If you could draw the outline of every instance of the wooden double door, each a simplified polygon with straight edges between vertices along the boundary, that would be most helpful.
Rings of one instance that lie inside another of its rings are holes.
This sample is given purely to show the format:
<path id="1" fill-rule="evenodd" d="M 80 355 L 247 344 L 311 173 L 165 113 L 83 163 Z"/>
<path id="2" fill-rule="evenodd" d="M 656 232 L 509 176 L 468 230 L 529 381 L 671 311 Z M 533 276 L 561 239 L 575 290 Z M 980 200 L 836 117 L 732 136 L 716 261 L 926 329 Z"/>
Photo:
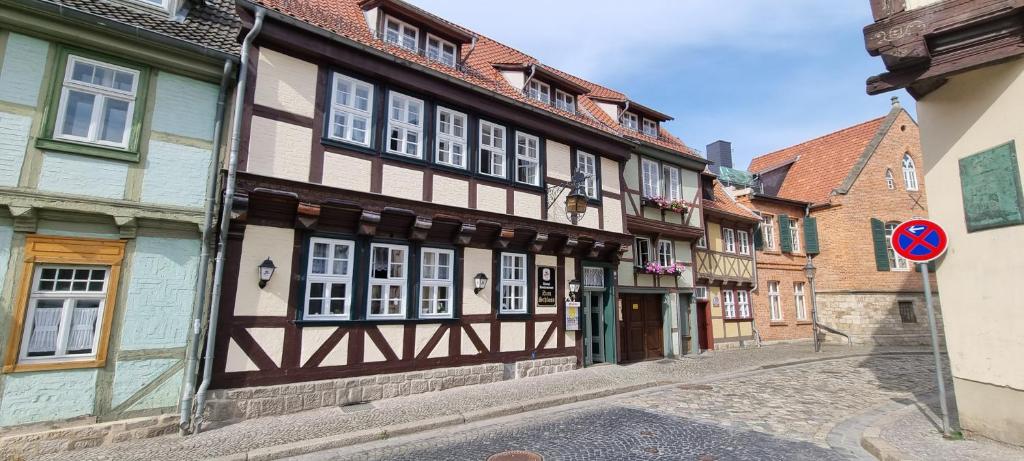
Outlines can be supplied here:
<path id="1" fill-rule="evenodd" d="M 662 294 L 621 294 L 623 315 L 620 329 L 622 341 L 621 356 L 625 362 L 638 361 L 664 357 L 663 321 L 662 312 Z"/>

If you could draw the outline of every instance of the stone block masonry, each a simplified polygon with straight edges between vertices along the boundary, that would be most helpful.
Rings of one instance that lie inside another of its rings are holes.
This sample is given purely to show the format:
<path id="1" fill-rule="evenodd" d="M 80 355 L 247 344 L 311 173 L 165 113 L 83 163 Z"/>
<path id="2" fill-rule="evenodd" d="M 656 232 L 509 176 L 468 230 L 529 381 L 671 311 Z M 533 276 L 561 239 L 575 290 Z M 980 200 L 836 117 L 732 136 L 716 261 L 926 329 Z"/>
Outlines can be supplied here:
<path id="1" fill-rule="evenodd" d="M 849 334 L 854 344 L 870 344 L 884 346 L 930 345 L 930 332 L 924 297 L 923 293 L 818 293 L 817 298 L 820 322 Z M 900 316 L 899 302 L 911 303 L 913 316 L 908 322 Z M 942 331 L 942 320 L 939 299 L 933 297 L 936 319 L 941 341 Z M 829 340 L 845 341 L 845 339 L 834 335 L 826 335 Z"/>
<path id="2" fill-rule="evenodd" d="M 67 451 L 73 451 L 113 443 L 118 443 L 155 437 L 175 433 L 178 427 L 178 414 L 168 414 L 159 416 L 144 417 L 113 422 L 55 429 L 41 432 L 21 433 L 0 438 L 0 459 L 7 460 L 33 459 L 39 457 Z"/>
<path id="3" fill-rule="evenodd" d="M 389 398 L 439 391 L 463 386 L 545 375 L 576 369 L 577 360 L 575 356 L 560 357 L 521 361 L 509 364 L 493 363 L 390 374 L 356 377 L 248 388 L 215 390 L 211 392 L 207 408 L 206 420 L 212 423 L 229 423 L 255 418 L 293 413 L 324 407 L 351 405 Z"/>

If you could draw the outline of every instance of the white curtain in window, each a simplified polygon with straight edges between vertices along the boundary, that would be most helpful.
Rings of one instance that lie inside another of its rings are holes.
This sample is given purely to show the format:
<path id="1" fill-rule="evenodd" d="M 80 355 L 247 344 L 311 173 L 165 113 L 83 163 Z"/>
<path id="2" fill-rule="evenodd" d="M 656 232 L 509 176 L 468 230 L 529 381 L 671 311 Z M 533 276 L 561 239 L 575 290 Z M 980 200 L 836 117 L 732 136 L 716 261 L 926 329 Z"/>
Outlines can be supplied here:
<path id="1" fill-rule="evenodd" d="M 43 303 L 41 301 L 34 312 L 33 324 L 28 347 L 28 353 L 32 354 L 37 353 L 55 353 L 57 345 L 57 335 L 61 318 L 62 309 L 58 303 L 58 307 L 42 307 Z"/>
<path id="2" fill-rule="evenodd" d="M 91 351 L 94 337 L 96 322 L 98 314 L 98 303 L 94 301 L 79 301 L 78 304 L 85 304 L 85 306 L 77 306 L 73 312 L 70 331 L 67 348 L 68 351 Z"/>

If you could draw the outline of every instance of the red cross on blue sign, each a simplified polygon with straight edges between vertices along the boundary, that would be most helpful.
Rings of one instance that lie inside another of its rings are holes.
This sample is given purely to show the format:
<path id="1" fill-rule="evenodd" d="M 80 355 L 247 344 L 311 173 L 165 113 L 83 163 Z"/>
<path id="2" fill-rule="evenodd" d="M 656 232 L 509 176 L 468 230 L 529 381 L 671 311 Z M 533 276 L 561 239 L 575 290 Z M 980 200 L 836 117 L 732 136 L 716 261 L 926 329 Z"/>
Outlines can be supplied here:
<path id="1" fill-rule="evenodd" d="M 947 249 L 947 236 L 943 229 L 937 224 L 929 220 L 921 219 L 914 219 L 903 223 L 896 227 L 892 235 L 891 244 L 895 252 L 901 256 L 913 262 L 927 262 L 937 258 Z"/>

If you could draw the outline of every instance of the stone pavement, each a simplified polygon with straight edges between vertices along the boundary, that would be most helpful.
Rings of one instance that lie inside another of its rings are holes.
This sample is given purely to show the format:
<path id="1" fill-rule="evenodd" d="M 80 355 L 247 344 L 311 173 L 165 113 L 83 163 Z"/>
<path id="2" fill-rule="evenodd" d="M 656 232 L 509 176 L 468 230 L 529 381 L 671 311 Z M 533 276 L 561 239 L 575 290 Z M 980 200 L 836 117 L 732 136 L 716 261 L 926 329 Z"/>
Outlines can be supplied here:
<path id="1" fill-rule="evenodd" d="M 828 345 L 822 354 L 814 354 L 806 343 L 714 352 L 693 357 L 642 363 L 625 366 L 601 366 L 564 373 L 447 390 L 439 392 L 383 400 L 360 406 L 325 408 L 292 414 L 251 420 L 184 438 L 171 436 L 47 455 L 40 459 L 90 460 L 95 459 L 158 459 L 162 461 L 205 458 L 232 455 L 284 444 L 299 444 L 312 439 L 336 436 L 447 416 L 457 417 L 504 405 L 526 404 L 540 399 L 579 394 L 584 391 L 618 388 L 664 382 L 687 382 L 739 372 L 756 370 L 768 364 L 897 351 L 922 350 L 913 348 L 891 349 Z"/>
<path id="2" fill-rule="evenodd" d="M 549 459 L 705 459 L 722 460 L 745 459 L 871 459 L 867 452 L 832 445 L 830 435 L 843 420 L 890 402 L 901 408 L 905 402 L 926 398 L 933 388 L 932 359 L 926 352 L 907 355 L 881 355 L 830 360 L 714 376 L 553 409 L 473 427 L 463 426 L 320 453 L 302 458 L 316 460 L 353 459 L 429 459 L 478 460 L 505 450 L 526 450 L 538 453 Z M 859 433 L 850 438 L 856 444 Z"/>

